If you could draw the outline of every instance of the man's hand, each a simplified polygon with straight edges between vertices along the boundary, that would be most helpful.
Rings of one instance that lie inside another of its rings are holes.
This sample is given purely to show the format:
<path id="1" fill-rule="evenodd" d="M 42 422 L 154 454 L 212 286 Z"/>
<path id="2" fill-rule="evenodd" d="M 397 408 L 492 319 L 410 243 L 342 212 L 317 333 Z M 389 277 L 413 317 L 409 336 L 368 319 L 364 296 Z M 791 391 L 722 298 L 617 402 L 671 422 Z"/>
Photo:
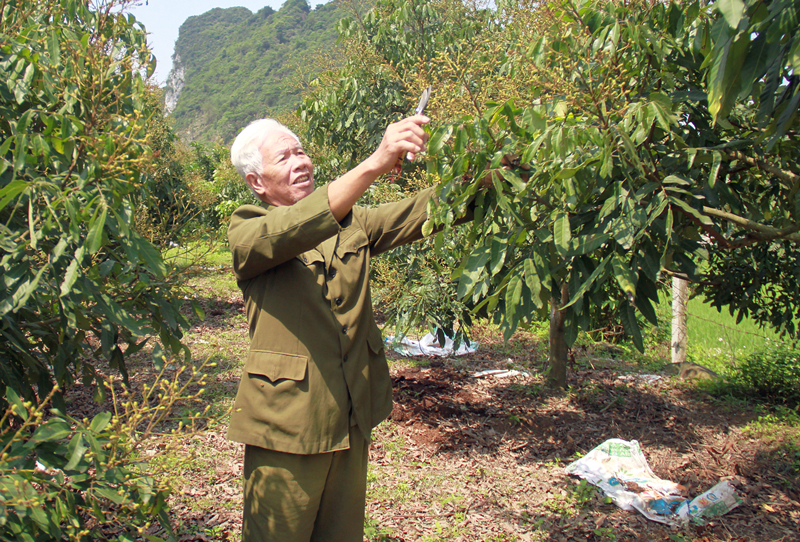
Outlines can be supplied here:
<path id="1" fill-rule="evenodd" d="M 415 115 L 390 125 L 386 130 L 382 140 L 377 150 L 363 162 L 331 183 L 328 188 L 328 195 L 330 208 L 336 220 L 341 221 L 347 214 L 358 199 L 371 184 L 381 175 L 392 171 L 406 153 L 416 154 L 424 150 L 429 135 L 421 127 L 431 121 L 427 116 L 421 115 Z"/>
<path id="2" fill-rule="evenodd" d="M 422 115 L 413 115 L 388 126 L 378 149 L 365 161 L 369 163 L 370 168 L 380 175 L 390 172 L 402 163 L 402 158 L 408 153 L 412 161 L 416 154 L 424 150 L 429 137 L 422 127 L 431 120 L 426 116 Z"/>

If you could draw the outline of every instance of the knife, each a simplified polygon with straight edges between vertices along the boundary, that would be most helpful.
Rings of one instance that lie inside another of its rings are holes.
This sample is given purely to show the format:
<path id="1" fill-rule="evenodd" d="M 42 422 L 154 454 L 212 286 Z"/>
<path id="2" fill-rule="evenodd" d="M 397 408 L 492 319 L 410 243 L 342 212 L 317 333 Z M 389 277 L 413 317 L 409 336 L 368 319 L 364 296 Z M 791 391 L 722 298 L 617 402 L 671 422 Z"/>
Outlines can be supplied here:
<path id="1" fill-rule="evenodd" d="M 415 116 L 423 113 L 427 105 L 432 91 L 432 86 L 428 86 L 422 93 L 418 104 L 415 110 Z M 408 152 L 406 158 L 410 161 L 412 160 L 412 156 L 410 152 Z"/>

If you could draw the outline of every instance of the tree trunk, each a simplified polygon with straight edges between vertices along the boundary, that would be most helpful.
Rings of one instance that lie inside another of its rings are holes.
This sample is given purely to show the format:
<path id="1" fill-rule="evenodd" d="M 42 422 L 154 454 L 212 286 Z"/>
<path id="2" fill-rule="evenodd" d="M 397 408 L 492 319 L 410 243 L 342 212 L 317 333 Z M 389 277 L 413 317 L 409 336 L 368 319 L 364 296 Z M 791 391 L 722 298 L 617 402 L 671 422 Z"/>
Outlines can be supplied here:
<path id="1" fill-rule="evenodd" d="M 568 357 L 568 350 L 565 338 L 565 311 L 560 308 L 568 302 L 569 298 L 566 281 L 562 286 L 560 299 L 554 294 L 550 301 L 550 331 L 549 335 L 550 343 L 550 349 L 549 366 L 547 376 L 547 386 L 551 388 L 561 387 L 565 389 L 567 386 L 566 381 Z"/>
<path id="2" fill-rule="evenodd" d="M 687 340 L 687 331 L 686 308 L 688 297 L 688 282 L 682 279 L 674 277 L 672 283 L 672 319 L 671 362 L 674 364 L 682 364 L 686 362 Z"/>

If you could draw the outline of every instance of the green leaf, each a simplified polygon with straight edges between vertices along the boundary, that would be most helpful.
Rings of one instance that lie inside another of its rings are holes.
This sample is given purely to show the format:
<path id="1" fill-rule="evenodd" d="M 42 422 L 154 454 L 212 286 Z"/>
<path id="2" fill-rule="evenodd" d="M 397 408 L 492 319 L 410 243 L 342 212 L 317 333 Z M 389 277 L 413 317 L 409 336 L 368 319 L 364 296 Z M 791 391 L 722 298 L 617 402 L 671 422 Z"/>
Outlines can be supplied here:
<path id="1" fill-rule="evenodd" d="M 464 298 L 471 290 L 485 272 L 485 267 L 491 256 L 491 248 L 487 246 L 481 246 L 473 251 L 466 260 L 463 270 L 459 279 L 457 290 L 457 294 L 460 298 Z"/>
<path id="2" fill-rule="evenodd" d="M 669 203 L 678 207 L 682 209 L 687 213 L 695 217 L 702 223 L 706 225 L 712 225 L 713 223 L 711 219 L 706 215 L 696 209 L 692 207 L 686 202 L 675 197 L 669 195 Z"/>
<path id="3" fill-rule="evenodd" d="M 712 152 L 713 161 L 708 180 L 708 184 L 710 188 L 714 188 L 718 177 L 722 162 L 722 157 L 720 152 L 716 151 Z"/>
<path id="4" fill-rule="evenodd" d="M 658 124 L 664 131 L 669 132 L 672 122 L 672 100 L 664 94 L 659 92 L 656 92 L 649 95 L 651 102 L 649 105 L 651 111 Z"/>
<path id="5" fill-rule="evenodd" d="M 75 434 L 68 445 L 68 456 L 69 458 L 67 464 L 61 467 L 64 471 L 70 471 L 76 469 L 88 448 L 83 443 L 83 437 L 79 434 Z M 81 472 L 86 471 L 83 468 Z"/>
<path id="6" fill-rule="evenodd" d="M 103 430 L 107 427 L 110 422 L 112 418 L 112 414 L 109 412 L 101 412 L 94 417 L 90 425 L 89 429 L 94 432 L 99 432 Z"/>
<path id="7" fill-rule="evenodd" d="M 60 288 L 60 297 L 64 297 L 70 294 L 75 283 L 78 277 L 78 274 L 83 261 L 85 250 L 85 245 L 81 245 L 75 252 L 74 257 L 68 266 Z"/>
<path id="8" fill-rule="evenodd" d="M 647 297 L 643 296 L 637 296 L 636 301 L 636 307 L 642 314 L 652 325 L 657 326 L 658 322 L 657 316 L 653 307 L 650 301 Z"/>
<path id="9" fill-rule="evenodd" d="M 441 151 L 445 144 L 451 137 L 454 129 L 452 125 L 448 125 L 434 130 L 429 139 L 427 147 L 427 153 L 430 155 L 438 155 Z"/>
<path id="10" fill-rule="evenodd" d="M 581 169 L 579 168 L 564 168 L 555 175 L 554 179 L 558 180 L 562 179 L 566 179 L 574 177 L 575 173 Z"/>
<path id="11" fill-rule="evenodd" d="M 159 278 L 163 278 L 166 274 L 166 267 L 160 253 L 153 244 L 148 241 L 132 230 L 129 239 L 132 247 L 151 272 Z"/>
<path id="12" fill-rule="evenodd" d="M 100 294 L 96 300 L 97 304 L 101 308 L 109 323 L 112 323 L 129 331 L 135 337 L 140 337 L 144 335 L 146 327 L 146 323 L 136 318 L 123 306 L 119 304 L 108 296 L 104 294 Z M 110 349 L 106 352 L 110 353 Z"/>
<path id="13" fill-rule="evenodd" d="M 25 422 L 28 419 L 29 415 L 28 409 L 24 406 L 23 402 L 17 393 L 14 389 L 10 387 L 6 387 L 6 394 L 5 396 L 8 401 L 14 408 L 14 413 Z"/>
<path id="14" fill-rule="evenodd" d="M 601 163 L 600 174 L 602 178 L 606 179 L 611 177 L 613 170 L 614 163 L 613 160 L 614 153 L 616 149 L 612 145 L 609 137 L 604 143 L 601 154 Z"/>
<path id="15" fill-rule="evenodd" d="M 523 263 L 525 282 L 532 295 L 532 300 L 537 309 L 543 308 L 543 303 L 541 298 L 542 286 L 541 281 L 536 270 L 535 265 L 532 259 L 526 258 Z"/>
<path id="16" fill-rule="evenodd" d="M 726 30 L 729 34 L 720 36 L 710 57 L 712 61 L 707 74 L 708 95 L 708 106 L 715 123 L 726 125 L 726 119 L 730 111 L 742 85 L 741 74 L 741 68 L 745 63 L 750 41 L 745 33 L 739 34 L 734 30 L 719 29 L 717 24 L 714 29 L 723 34 Z"/>
<path id="17" fill-rule="evenodd" d="M 604 200 L 598 219 L 601 220 L 606 217 L 611 215 L 627 197 L 628 191 L 624 189 L 621 182 L 615 182 L 612 186 L 614 191 Z"/>
<path id="18" fill-rule="evenodd" d="M 13 181 L 6 186 L 0 189 L 0 211 L 26 189 L 30 185 L 25 181 L 17 179 Z"/>
<path id="19" fill-rule="evenodd" d="M 571 232 L 568 214 L 562 211 L 558 211 L 553 224 L 553 231 L 555 247 L 561 257 L 566 257 L 569 252 L 571 239 Z"/>
<path id="20" fill-rule="evenodd" d="M 70 435 L 72 431 L 69 425 L 63 420 L 56 418 L 51 418 L 42 425 L 38 427 L 31 438 L 35 442 L 48 442 L 60 440 Z"/>
<path id="21" fill-rule="evenodd" d="M 423 224 L 421 230 L 422 235 L 427 238 L 428 237 L 432 234 L 434 227 L 434 221 L 430 219 L 427 219 Z"/>
<path id="22" fill-rule="evenodd" d="M 95 254 L 100 248 L 102 246 L 103 232 L 107 216 L 107 207 L 103 206 L 99 216 L 90 223 L 89 230 L 87 236 L 86 245 L 90 255 Z"/>
<path id="23" fill-rule="evenodd" d="M 629 300 L 635 299 L 636 279 L 629 267 L 628 263 L 621 258 L 618 253 L 614 253 L 611 259 L 612 268 L 614 273 L 614 276 L 621 290 L 625 293 Z"/>
<path id="24" fill-rule="evenodd" d="M 33 199 L 29 197 L 28 202 L 28 221 L 30 244 L 31 248 L 35 250 L 37 247 L 37 240 L 38 242 L 36 227 L 36 221 L 34 216 L 33 205 Z"/>
<path id="25" fill-rule="evenodd" d="M 718 0 L 713 4 L 723 16 L 728 26 L 734 29 L 738 29 L 739 23 L 745 14 L 746 6 L 742 0 Z"/>
<path id="26" fill-rule="evenodd" d="M 522 291 L 523 282 L 518 274 L 514 274 L 509 281 L 506 289 L 505 304 L 505 317 L 511 324 L 510 329 L 515 329 L 519 320 L 518 314 Z M 510 338 L 510 334 L 506 339 Z"/>
<path id="27" fill-rule="evenodd" d="M 587 254 L 591 253 L 601 248 L 611 237 L 609 233 L 600 233 L 598 234 L 584 235 L 572 239 L 572 246 L 568 256 L 570 257 Z"/>
<path id="28" fill-rule="evenodd" d="M 518 193 L 523 192 L 527 187 L 527 185 L 517 173 L 516 171 L 512 170 L 499 170 L 505 181 L 509 183 L 514 189 Z"/>
<path id="29" fill-rule="evenodd" d="M 493 276 L 500 272 L 506 259 L 506 253 L 508 245 L 508 240 L 497 236 L 494 236 L 491 241 L 491 255 L 489 273 Z"/>
<path id="30" fill-rule="evenodd" d="M 674 217 L 671 206 L 667 210 L 667 217 L 665 230 L 665 234 L 668 240 L 670 240 L 673 234 L 674 226 Z"/>
<path id="31" fill-rule="evenodd" d="M 120 505 L 124 503 L 126 499 L 125 495 L 120 494 L 120 491 L 109 487 L 96 487 L 93 489 L 93 493 L 98 496 L 106 499 L 117 505 Z"/>
<path id="32" fill-rule="evenodd" d="M 620 313 L 620 318 L 626 332 L 630 335 L 635 347 L 641 352 L 644 352 L 644 346 L 640 328 L 635 313 L 633 306 L 626 302 Z"/>
<path id="33" fill-rule="evenodd" d="M 18 80 L 14 81 L 14 92 L 16 100 L 19 105 L 24 103 L 30 91 L 32 82 L 36 69 L 35 64 L 31 63 L 26 66 L 21 82 Z"/>
<path id="34" fill-rule="evenodd" d="M 61 65 L 60 50 L 60 43 L 59 38 L 57 32 L 54 30 L 49 33 L 47 42 L 48 48 L 49 58 L 49 63 L 53 68 L 57 68 Z"/>
<path id="35" fill-rule="evenodd" d="M 462 153 L 465 149 L 469 141 L 469 136 L 466 130 L 463 126 L 459 126 L 456 132 L 456 137 L 453 144 L 453 152 L 457 154 Z"/>
<path id="36" fill-rule="evenodd" d="M 692 182 L 685 178 L 681 176 L 677 175 L 669 175 L 664 179 L 663 184 L 674 184 L 684 186 L 691 186 Z"/>
<path id="37" fill-rule="evenodd" d="M 21 283 L 11 297 L 11 302 L 9 308 L 8 300 L 4 300 L 4 303 L 0 304 L 0 315 L 8 310 L 15 311 L 26 305 L 30 297 L 37 289 L 43 275 L 50 267 L 49 261 L 43 265 L 37 272 L 33 278 Z"/>
<path id="38" fill-rule="evenodd" d="M 561 308 L 564 309 L 572 305 L 581 300 L 586 292 L 597 280 L 604 272 L 607 264 L 612 259 L 612 255 L 607 255 L 594 270 L 587 280 L 583 282 L 568 303 Z"/>

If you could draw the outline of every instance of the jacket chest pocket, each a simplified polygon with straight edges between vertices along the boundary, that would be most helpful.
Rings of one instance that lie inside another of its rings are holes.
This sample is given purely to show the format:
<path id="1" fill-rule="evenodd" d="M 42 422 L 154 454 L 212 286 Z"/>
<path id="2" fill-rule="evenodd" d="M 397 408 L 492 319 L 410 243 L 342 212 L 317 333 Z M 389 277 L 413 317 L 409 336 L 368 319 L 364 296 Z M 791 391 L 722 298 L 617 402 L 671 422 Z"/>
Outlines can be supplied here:
<path id="1" fill-rule="evenodd" d="M 369 244 L 369 240 L 364 231 L 359 228 L 353 228 L 340 234 L 340 238 L 335 251 L 338 259 L 345 262 L 354 255 L 368 248 Z"/>
<path id="2" fill-rule="evenodd" d="M 297 259 L 301 261 L 305 265 L 310 267 L 316 264 L 320 264 L 324 265 L 324 259 L 321 253 L 318 250 L 314 249 L 305 252 L 297 256 Z"/>

